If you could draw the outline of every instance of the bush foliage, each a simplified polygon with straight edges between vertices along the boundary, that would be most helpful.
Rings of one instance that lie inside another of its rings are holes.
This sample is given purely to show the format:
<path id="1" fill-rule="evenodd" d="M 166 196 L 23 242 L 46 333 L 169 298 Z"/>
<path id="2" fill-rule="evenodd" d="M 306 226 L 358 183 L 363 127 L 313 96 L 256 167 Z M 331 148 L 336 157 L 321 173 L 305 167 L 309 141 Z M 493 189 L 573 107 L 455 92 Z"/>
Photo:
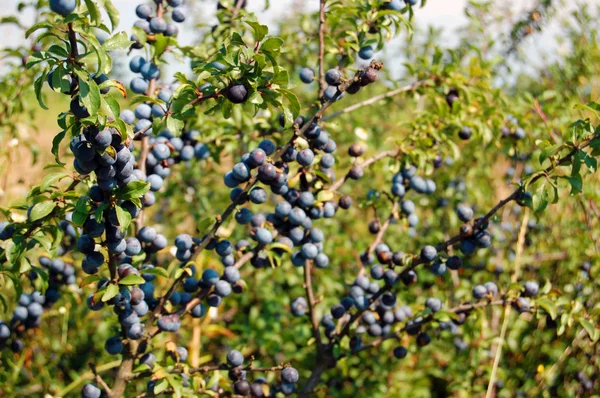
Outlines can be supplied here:
<path id="1" fill-rule="evenodd" d="M 262 23 L 246 0 L 212 2 L 217 14 L 208 25 L 197 18 L 199 4 L 188 0 L 143 1 L 135 10 L 139 21 L 122 31 L 119 12 L 110 0 L 21 1 L 15 15 L 0 21 L 22 29 L 25 45 L 2 50 L 7 64 L 0 77 L 0 153 L 5 182 L 12 169 L 15 147 L 40 150 L 23 132 L 35 128 L 42 108 L 57 117 L 51 124 L 53 160 L 26 196 L 0 209 L 4 220 L 0 225 L 0 391 L 2 396 L 301 396 L 334 397 L 447 396 L 592 396 L 598 389 L 598 314 L 599 186 L 597 173 L 600 139 L 598 91 L 598 9 L 582 3 L 566 12 L 558 1 L 541 0 L 507 19 L 504 7 L 493 1 L 470 1 L 466 7 L 467 24 L 456 33 L 418 29 L 419 12 L 430 5 L 423 0 L 318 0 L 313 12 L 299 3 L 270 27 Z M 553 22 L 566 50 L 534 63 L 522 50 Z M 178 43 L 179 30 L 193 28 L 197 34 L 189 46 Z M 22 16 L 29 8 L 35 10 L 35 23 L 25 27 Z M 190 73 L 168 73 L 178 61 L 191 67 Z"/>

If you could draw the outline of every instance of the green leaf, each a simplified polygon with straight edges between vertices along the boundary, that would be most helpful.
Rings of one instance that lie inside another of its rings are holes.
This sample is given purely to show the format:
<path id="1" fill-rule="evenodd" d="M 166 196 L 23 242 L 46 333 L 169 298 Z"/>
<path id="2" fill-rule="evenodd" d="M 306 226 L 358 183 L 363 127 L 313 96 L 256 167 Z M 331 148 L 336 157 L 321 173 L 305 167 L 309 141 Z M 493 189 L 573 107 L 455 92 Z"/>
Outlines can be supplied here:
<path id="1" fill-rule="evenodd" d="M 598 169 L 598 163 L 597 159 L 591 156 L 587 155 L 586 155 L 584 159 L 584 163 L 588 168 L 590 172 L 595 173 Z"/>
<path id="2" fill-rule="evenodd" d="M 102 48 L 106 51 L 111 51 L 116 50 L 127 49 L 134 43 L 129 38 L 125 32 L 121 32 L 109 38 L 102 44 Z"/>
<path id="3" fill-rule="evenodd" d="M 40 186 L 41 191 L 43 192 L 45 191 L 56 182 L 68 176 L 68 174 L 64 172 L 59 172 L 57 173 L 52 173 L 47 175 L 43 180 L 41 185 Z"/>
<path id="4" fill-rule="evenodd" d="M 548 192 L 546 189 L 546 184 L 542 184 L 537 190 L 532 199 L 532 203 L 533 209 L 535 213 L 539 213 L 543 211 L 548 205 L 549 201 L 549 197 Z"/>
<path id="5" fill-rule="evenodd" d="M 157 35 L 152 47 L 154 50 L 154 57 L 159 58 L 162 56 L 168 47 L 170 43 L 170 38 L 166 36 L 162 35 Z"/>
<path id="6" fill-rule="evenodd" d="M 103 221 L 103 217 L 104 211 L 105 210 L 109 207 L 109 204 L 104 202 L 102 203 L 100 203 L 96 209 L 94 215 L 96 222 L 101 222 Z"/>
<path id="7" fill-rule="evenodd" d="M 271 55 L 275 57 L 276 56 L 278 56 L 281 51 L 281 48 L 283 44 L 283 40 L 281 38 L 275 37 L 271 37 L 264 41 L 264 43 L 260 46 L 261 51 Z"/>
<path id="8" fill-rule="evenodd" d="M 271 250 L 279 249 L 284 251 L 290 254 L 292 253 L 292 249 L 290 249 L 286 244 L 276 242 L 274 243 L 269 244 L 268 248 Z"/>
<path id="9" fill-rule="evenodd" d="M 592 322 L 591 322 L 586 319 L 582 318 L 578 320 L 581 325 L 586 331 L 590 338 L 593 338 L 595 333 L 595 328 Z"/>
<path id="10" fill-rule="evenodd" d="M 131 222 L 131 214 L 120 206 L 116 206 L 115 208 L 117 217 L 119 224 L 123 230 L 127 229 Z"/>
<path id="11" fill-rule="evenodd" d="M 53 24 L 47 21 L 43 21 L 35 24 L 28 29 L 25 33 L 25 38 L 29 38 L 30 35 L 34 32 L 40 29 L 49 29 L 53 28 Z"/>
<path id="12" fill-rule="evenodd" d="M 45 217 L 49 215 L 54 209 L 58 205 L 53 201 L 47 201 L 41 202 L 36 204 L 32 209 L 29 217 L 30 221 L 36 221 Z"/>
<path id="13" fill-rule="evenodd" d="M 68 57 L 68 53 L 66 49 L 60 46 L 55 44 L 48 48 L 47 52 L 54 54 L 62 58 L 66 58 Z"/>
<path id="14" fill-rule="evenodd" d="M 197 227 L 199 232 L 201 233 L 206 231 L 210 229 L 215 225 L 216 221 L 214 217 L 210 216 L 208 216 L 201 220 Z"/>
<path id="15" fill-rule="evenodd" d="M 106 289 L 105 293 L 103 295 L 101 301 L 106 302 L 110 300 L 116 296 L 119 292 L 119 288 L 117 285 L 113 284 L 109 284 Z"/>
<path id="16" fill-rule="evenodd" d="M 182 120 L 175 118 L 171 115 L 169 115 L 166 120 L 166 126 L 167 130 L 176 135 L 181 132 L 184 126 L 184 122 Z"/>
<path id="17" fill-rule="evenodd" d="M 119 117 L 120 115 L 120 106 L 118 102 L 115 98 L 111 97 L 103 97 L 102 100 L 102 107 L 106 114 L 114 119 L 120 121 Z"/>
<path id="18" fill-rule="evenodd" d="M 148 192 L 150 188 L 150 184 L 142 181 L 136 181 L 130 183 L 125 186 L 120 188 L 115 191 L 115 195 L 117 199 L 125 200 L 129 200 L 135 198 L 140 198 L 144 196 Z"/>
<path id="19" fill-rule="evenodd" d="M 85 0 L 85 3 L 88 9 L 89 15 L 93 25 L 95 26 L 99 26 L 102 22 L 100 12 L 97 5 L 91 0 Z"/>
<path id="20" fill-rule="evenodd" d="M 169 386 L 169 384 L 167 380 L 166 379 L 162 379 L 155 385 L 153 390 L 154 394 L 154 395 L 158 395 L 165 391 Z"/>
<path id="21" fill-rule="evenodd" d="M 569 183 L 571 186 L 571 194 L 576 194 L 581 192 L 583 187 L 583 183 L 581 175 L 577 174 L 578 175 L 570 176 L 563 176 L 560 178 L 566 179 Z"/>
<path id="22" fill-rule="evenodd" d="M 52 147 L 51 151 L 54 156 L 56 163 L 62 166 L 66 165 L 64 164 L 66 163 L 61 162 L 59 158 L 59 150 L 60 144 L 64 138 L 66 134 L 66 130 L 63 130 L 54 137 L 52 141 Z"/>
<path id="23" fill-rule="evenodd" d="M 91 79 L 87 82 L 83 80 L 80 75 L 80 95 L 81 101 L 87 109 L 90 115 L 96 115 L 100 109 L 101 103 L 101 97 L 99 88 L 97 84 Z"/>
<path id="24" fill-rule="evenodd" d="M 550 316 L 552 320 L 556 319 L 557 315 L 558 315 L 558 311 L 554 303 L 547 299 L 541 298 L 537 300 L 536 301 L 538 305 L 538 306 L 545 310 Z"/>
<path id="25" fill-rule="evenodd" d="M 221 107 L 222 114 L 225 119 L 229 119 L 231 116 L 233 108 L 233 103 L 229 101 L 224 101 L 222 108 Z"/>
<path id="26" fill-rule="evenodd" d="M 129 274 L 124 278 L 119 281 L 119 284 L 124 285 L 137 285 L 145 283 L 145 279 L 142 277 L 138 275 L 133 274 Z"/>
<path id="27" fill-rule="evenodd" d="M 275 76 L 272 80 L 272 83 L 281 86 L 287 86 L 289 83 L 289 75 L 288 73 L 285 69 L 281 69 Z"/>
<path id="28" fill-rule="evenodd" d="M 242 38 L 238 32 L 233 32 L 230 39 L 230 45 L 236 46 L 239 47 L 244 47 L 245 45 L 245 43 Z"/>
<path id="29" fill-rule="evenodd" d="M 47 71 L 45 70 L 39 78 L 35 80 L 34 85 L 35 92 L 36 98 L 39 104 L 44 110 L 48 110 L 48 109 L 43 100 L 42 94 L 42 90 L 44 82 L 45 80 L 46 82 Z"/>
<path id="30" fill-rule="evenodd" d="M 91 209 L 91 206 L 88 201 L 89 198 L 86 196 L 81 196 L 78 200 L 75 206 L 75 209 L 73 213 L 73 223 L 78 226 L 83 226 L 83 225 L 87 219 Z"/>
<path id="31" fill-rule="evenodd" d="M 13 16 L 8 16 L 0 18 L 0 24 L 15 24 L 20 27 L 21 27 L 21 25 L 17 17 Z"/>
<path id="32" fill-rule="evenodd" d="M 80 283 L 80 287 L 83 287 L 95 282 L 103 279 L 103 278 L 97 275 L 89 275 Z"/>
<path id="33" fill-rule="evenodd" d="M 255 20 L 245 20 L 244 22 L 250 26 L 253 29 L 254 33 L 254 37 L 255 41 L 262 41 L 263 38 L 267 35 L 269 30 L 267 25 L 262 25 Z"/>
<path id="34" fill-rule="evenodd" d="M 23 256 L 22 258 L 21 256 L 20 262 L 19 273 L 23 274 L 24 273 L 30 271 L 32 268 L 30 263 L 27 257 Z"/>
<path id="35" fill-rule="evenodd" d="M 294 118 L 295 119 L 300 113 L 301 108 L 300 103 L 296 95 L 291 91 L 286 89 L 281 88 L 277 90 L 279 92 L 287 99 L 289 106 Z"/>
<path id="36" fill-rule="evenodd" d="M 120 19 L 120 14 L 118 10 L 113 4 L 111 0 L 101 0 L 102 3 L 108 15 L 111 22 L 112 31 L 113 30 L 119 25 Z"/>
<path id="37" fill-rule="evenodd" d="M 159 267 L 149 269 L 145 269 L 140 272 L 143 274 L 150 274 L 167 278 L 169 277 L 169 274 L 167 270 L 163 268 Z"/>
<path id="38" fill-rule="evenodd" d="M 135 373 L 139 373 L 151 371 L 152 369 L 149 365 L 145 364 L 141 364 L 134 368 L 133 372 Z"/>

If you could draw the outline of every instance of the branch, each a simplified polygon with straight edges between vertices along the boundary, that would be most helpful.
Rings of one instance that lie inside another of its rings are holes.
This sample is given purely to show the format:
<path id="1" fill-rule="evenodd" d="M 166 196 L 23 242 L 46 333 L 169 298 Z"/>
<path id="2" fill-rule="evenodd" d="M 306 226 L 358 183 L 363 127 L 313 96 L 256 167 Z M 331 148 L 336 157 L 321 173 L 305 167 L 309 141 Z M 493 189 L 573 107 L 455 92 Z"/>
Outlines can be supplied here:
<path id="1" fill-rule="evenodd" d="M 319 86 L 318 98 L 321 99 L 323 96 L 325 91 L 326 81 L 325 82 L 324 49 L 325 46 L 324 41 L 325 17 L 325 6 L 326 0 L 320 0 L 319 23 L 319 28 L 318 32 L 319 38 L 319 78 L 318 82 Z"/>
<path id="2" fill-rule="evenodd" d="M 78 51 L 76 34 L 73 27 L 73 22 L 69 22 L 68 25 L 68 37 L 71 48 L 70 54 L 74 61 L 79 55 Z"/>
<path id="3" fill-rule="evenodd" d="M 88 364 L 93 374 L 94 374 L 96 383 L 102 387 L 109 396 L 113 393 L 112 392 L 110 388 L 102 378 L 98 372 L 97 371 L 96 366 L 94 363 L 90 363 Z"/>
<path id="4" fill-rule="evenodd" d="M 304 265 L 304 282 L 308 304 L 308 314 L 311 321 L 312 328 L 313 334 L 317 344 L 317 352 L 320 352 L 322 348 L 321 344 L 321 337 L 319 329 L 319 323 L 316 315 L 315 310 L 316 301 L 314 295 L 311 277 L 311 270 L 312 260 L 307 260 Z"/>
<path id="5" fill-rule="evenodd" d="M 365 106 L 371 105 L 383 99 L 392 97 L 396 95 L 410 91 L 413 91 L 420 87 L 425 85 L 425 80 L 421 80 L 416 82 L 387 92 L 373 97 L 335 112 L 323 118 L 324 121 L 326 121 L 336 117 L 353 111 L 361 108 Z"/>
<path id="6" fill-rule="evenodd" d="M 252 259 L 255 255 L 254 251 L 249 251 L 240 257 L 233 266 L 239 269 L 240 268 L 246 263 Z"/>
<path id="7" fill-rule="evenodd" d="M 237 0 L 235 6 L 235 7 L 232 13 L 232 20 L 236 18 L 240 11 L 245 1 L 246 0 Z"/>
<path id="8" fill-rule="evenodd" d="M 395 200 L 392 208 L 390 216 L 386 220 L 381 226 L 379 231 L 375 239 L 369 247 L 367 251 L 367 255 L 370 255 L 375 249 L 382 241 L 384 236 L 392 221 L 397 218 L 397 214 L 399 206 L 399 201 Z"/>
<path id="9" fill-rule="evenodd" d="M 457 314 L 467 313 L 477 309 L 495 306 L 506 306 L 508 309 L 514 300 L 510 300 L 500 299 L 502 300 L 488 301 L 482 301 L 475 303 L 464 303 L 446 311 Z M 363 346 L 360 348 L 349 353 L 341 353 L 335 360 L 339 360 L 348 356 L 380 346 L 385 341 L 393 338 L 400 340 L 403 334 L 408 330 L 406 326 L 399 330 L 399 331 L 382 336 L 368 344 Z M 426 324 L 434 320 L 434 316 L 430 315 L 422 319 L 420 323 L 414 325 L 414 326 Z"/>
<path id="10" fill-rule="evenodd" d="M 378 161 L 386 157 L 395 157 L 399 156 L 402 152 L 398 149 L 394 150 L 390 150 L 381 152 L 367 159 L 359 165 L 360 167 L 365 168 Z M 327 189 L 328 191 L 335 192 L 347 181 L 349 177 L 349 173 L 346 173 L 343 178 L 338 180 Z"/>
<path id="11" fill-rule="evenodd" d="M 58 393 L 58 397 L 59 396 L 63 397 L 68 395 L 72 391 L 85 381 L 90 380 L 94 380 L 95 375 L 91 372 L 88 372 L 81 375 L 73 381 Z M 97 373 L 102 373 L 117 367 L 121 364 L 121 360 L 116 360 L 103 365 L 97 366 L 96 369 Z"/>
<path id="12" fill-rule="evenodd" d="M 497 347 L 489 382 L 487 387 L 486 398 L 490 398 L 493 396 L 494 392 L 496 376 L 501 356 L 509 321 L 509 316 L 512 308 L 509 306 L 505 308 L 503 321 L 499 338 L 499 343 Z M 518 237 L 515 259 L 514 261 L 515 265 L 515 269 L 511 278 L 511 283 L 516 283 L 520 274 L 521 258 L 525 242 L 526 235 L 529 216 L 529 209 L 525 209 Z"/>
<path id="13" fill-rule="evenodd" d="M 286 367 L 283 365 L 279 365 L 271 367 L 262 367 L 254 368 L 251 364 L 247 366 L 235 368 L 241 371 L 258 372 L 271 372 L 280 371 Z M 206 373 L 219 370 L 229 370 L 230 368 L 228 365 L 222 364 L 223 365 L 205 366 L 197 368 L 191 368 L 187 373 L 191 374 L 200 373 Z M 174 372 L 177 373 L 185 373 L 182 371 L 180 372 Z"/>

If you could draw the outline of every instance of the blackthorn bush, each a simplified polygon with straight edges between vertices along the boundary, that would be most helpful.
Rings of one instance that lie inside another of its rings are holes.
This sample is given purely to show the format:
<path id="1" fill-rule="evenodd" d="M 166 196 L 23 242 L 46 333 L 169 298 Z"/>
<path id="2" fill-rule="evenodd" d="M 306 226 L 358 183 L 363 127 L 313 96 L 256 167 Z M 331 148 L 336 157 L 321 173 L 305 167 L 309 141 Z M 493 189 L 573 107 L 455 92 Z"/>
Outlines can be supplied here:
<path id="1" fill-rule="evenodd" d="M 513 67 L 525 38 L 545 28 L 560 8 L 552 2 L 541 2 L 517 18 L 492 24 L 495 4 L 467 4 L 468 23 L 454 46 L 412 27 L 424 3 L 414 0 L 320 1 L 317 12 L 295 9 L 293 17 L 274 20 L 277 36 L 252 13 L 252 1 L 225 0 L 212 3 L 215 18 L 208 19 L 197 3 L 178 0 L 149 1 L 136 5 L 134 26 L 118 32 L 119 13 L 112 1 L 52 0 L 21 5 L 19 9 L 35 8 L 35 22 L 23 32 L 28 45 L 5 51 L 7 59 L 16 58 L 0 75 L 0 134 L 4 193 L 13 182 L 14 147 L 25 146 L 38 157 L 31 138 L 22 132 L 34 113 L 29 97 L 58 115 L 51 140 L 54 163 L 24 199 L 0 210 L 1 300 L 8 315 L 0 322 L 1 389 L 8 397 L 35 394 L 93 397 L 150 396 L 358 396 L 476 395 L 487 389 L 487 396 L 584 395 L 598 389 L 593 348 L 598 339 L 596 268 L 598 117 L 593 87 L 600 63 L 595 17 L 581 4 L 570 21 L 578 27 L 562 29 L 571 52 L 533 77 Z M 177 36 L 188 25 L 198 27 L 190 44 L 182 45 Z M 170 63 L 184 60 L 186 72 L 171 73 Z M 7 18 L 1 21 L 23 27 L 19 19 Z M 402 57 L 405 68 L 394 68 Z"/>

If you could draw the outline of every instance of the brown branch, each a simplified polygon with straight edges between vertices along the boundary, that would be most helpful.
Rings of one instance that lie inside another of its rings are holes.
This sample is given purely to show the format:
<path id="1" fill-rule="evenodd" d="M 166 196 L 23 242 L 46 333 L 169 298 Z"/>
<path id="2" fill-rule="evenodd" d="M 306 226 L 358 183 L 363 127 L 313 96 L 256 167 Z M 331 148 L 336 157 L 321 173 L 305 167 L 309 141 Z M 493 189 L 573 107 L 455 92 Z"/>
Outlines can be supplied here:
<path id="1" fill-rule="evenodd" d="M 189 369 L 188 374 L 202 373 L 206 373 L 219 370 L 227 370 L 231 368 L 227 365 L 223 364 L 221 365 L 205 366 L 197 368 L 193 368 Z M 256 368 L 249 365 L 245 367 L 241 367 L 237 368 L 241 371 L 258 372 L 270 372 L 281 371 L 286 367 L 283 365 L 279 365 L 271 367 L 260 367 Z M 179 373 L 178 371 L 174 373 Z"/>
<path id="2" fill-rule="evenodd" d="M 68 25 L 68 37 L 71 48 L 70 54 L 74 61 L 79 55 L 78 51 L 76 34 L 73 27 L 73 22 L 69 22 Z"/>
<path id="3" fill-rule="evenodd" d="M 353 105 L 347 107 L 339 111 L 337 111 L 323 118 L 324 121 L 326 121 L 341 115 L 346 114 L 366 106 L 371 105 L 383 99 L 392 97 L 396 95 L 415 90 L 420 87 L 425 85 L 425 81 L 421 80 L 411 84 L 404 86 L 398 88 L 376 96 Z"/>
<path id="4" fill-rule="evenodd" d="M 319 23 L 319 28 L 318 32 L 319 40 L 319 77 L 318 81 L 319 87 L 318 97 L 320 100 L 323 96 L 326 89 L 325 72 L 324 48 L 325 48 L 324 38 L 325 22 L 325 6 L 326 0 L 320 0 Z"/>
<path id="5" fill-rule="evenodd" d="M 502 299 L 501 300 L 489 301 L 482 301 L 475 303 L 464 303 L 448 310 L 447 311 L 455 314 L 468 313 L 476 309 L 478 309 L 495 306 L 509 306 L 514 301 Z M 405 326 L 399 331 L 382 336 L 368 344 L 363 346 L 360 348 L 349 353 L 341 353 L 335 360 L 339 360 L 348 356 L 380 346 L 385 341 L 393 338 L 400 340 L 402 336 L 409 329 Z M 431 314 L 430 316 L 426 317 L 419 323 L 414 326 L 427 324 L 435 319 Z"/>
<path id="6" fill-rule="evenodd" d="M 146 172 L 146 164 L 148 156 L 150 149 L 149 141 L 149 137 L 145 135 L 145 132 L 149 130 L 151 126 L 147 128 L 143 130 L 145 130 L 141 140 L 142 141 L 141 146 L 140 159 L 138 167 L 145 176 Z M 143 225 L 144 214 L 144 210 L 145 209 L 141 208 L 137 216 L 135 221 L 136 233 L 141 229 Z M 151 79 L 147 90 L 145 95 L 149 97 L 153 97 L 155 93 L 156 79 Z M 162 4 L 159 5 L 159 10 L 162 10 Z"/>
<path id="7" fill-rule="evenodd" d="M 375 249 L 382 241 L 384 236 L 392 221 L 397 218 L 398 215 L 399 201 L 395 200 L 393 203 L 393 206 L 390 215 L 386 220 L 381 226 L 379 231 L 376 236 L 376 237 L 367 250 L 367 256 L 371 254 Z"/>
<path id="8" fill-rule="evenodd" d="M 511 306 L 506 306 L 504 313 L 504 317 L 499 338 L 499 343 L 496 349 L 491 373 L 485 397 L 490 398 L 493 396 L 495 386 L 496 374 L 498 369 L 509 321 L 509 317 L 511 312 Z M 513 284 L 517 282 L 520 274 L 521 264 L 522 263 L 521 258 L 525 242 L 526 235 L 529 217 L 529 209 L 526 209 L 524 213 L 518 236 L 517 246 L 514 263 L 515 267 L 514 271 L 511 277 L 511 281 Z"/>
<path id="9" fill-rule="evenodd" d="M 109 397 L 112 393 L 112 392 L 110 388 L 97 371 L 96 366 L 94 363 L 90 363 L 88 364 L 93 374 L 94 374 L 95 382 L 103 388 Z"/>
<path id="10" fill-rule="evenodd" d="M 255 255 L 254 251 L 249 251 L 241 256 L 236 262 L 233 266 L 239 269 L 240 268 L 246 263 L 252 259 Z"/>
<path id="11" fill-rule="evenodd" d="M 304 285 L 306 293 L 308 304 L 308 312 L 309 318 L 311 322 L 313 335 L 316 341 L 317 347 L 317 352 L 321 352 L 322 346 L 321 337 L 319 329 L 319 323 L 315 311 L 316 301 L 314 295 L 311 276 L 312 260 L 306 260 L 304 266 Z"/>
<path id="12" fill-rule="evenodd" d="M 232 19 L 235 19 L 239 13 L 245 1 L 246 0 L 237 0 L 235 7 L 232 13 Z"/>
<path id="13" fill-rule="evenodd" d="M 360 167 L 365 168 L 378 161 L 386 157 L 396 157 L 400 155 L 401 151 L 398 149 L 394 150 L 390 150 L 381 152 L 367 159 L 359 165 Z M 341 186 L 348 180 L 349 176 L 349 171 L 340 179 L 330 186 L 327 190 L 333 192 L 338 191 Z"/>

